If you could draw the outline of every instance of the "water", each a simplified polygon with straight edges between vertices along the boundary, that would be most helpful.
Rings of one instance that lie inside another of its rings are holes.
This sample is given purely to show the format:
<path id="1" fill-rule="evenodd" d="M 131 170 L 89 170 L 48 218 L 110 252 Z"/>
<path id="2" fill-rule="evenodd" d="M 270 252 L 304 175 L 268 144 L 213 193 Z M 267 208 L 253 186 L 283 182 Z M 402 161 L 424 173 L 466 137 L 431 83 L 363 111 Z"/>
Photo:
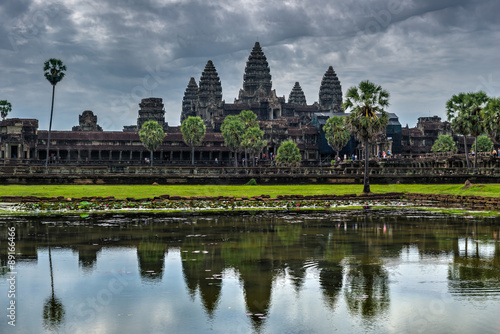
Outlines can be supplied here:
<path id="1" fill-rule="evenodd" d="M 191 216 L 182 218 L 159 215 L 114 215 L 82 217 L 0 217 L 0 283 L 0 333 L 329 333 L 499 333 L 500 326 L 500 220 L 496 218 L 464 218 L 406 210 L 402 211 L 303 213 L 263 214 L 236 216 Z M 9 298 L 8 227 L 16 227 L 15 298 Z M 15 300 L 15 328 L 8 324 L 7 309 L 11 300 Z"/>

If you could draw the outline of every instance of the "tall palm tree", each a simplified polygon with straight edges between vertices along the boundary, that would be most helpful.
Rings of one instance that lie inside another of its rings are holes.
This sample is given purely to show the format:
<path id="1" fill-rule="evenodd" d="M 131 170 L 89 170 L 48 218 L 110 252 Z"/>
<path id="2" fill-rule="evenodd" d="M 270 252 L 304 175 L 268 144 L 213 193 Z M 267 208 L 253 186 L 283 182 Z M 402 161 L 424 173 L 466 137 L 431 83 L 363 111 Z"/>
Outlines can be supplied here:
<path id="1" fill-rule="evenodd" d="M 481 91 L 476 92 L 471 92 L 467 94 L 469 107 L 471 134 L 475 139 L 475 149 L 474 164 L 474 168 L 476 168 L 477 164 L 478 149 L 477 138 L 484 133 L 486 129 L 486 125 L 484 121 L 485 117 L 483 110 L 486 105 L 488 101 L 488 97 L 485 92 Z"/>
<path id="2" fill-rule="evenodd" d="M 12 111 L 12 107 L 11 103 L 6 100 L 1 100 L 0 103 L 0 115 L 2 118 L 2 120 L 6 120 L 5 119 L 10 112 Z"/>
<path id="3" fill-rule="evenodd" d="M 467 165 L 467 167 L 470 167 L 470 161 L 468 153 L 467 141 L 467 136 L 473 136 L 476 140 L 476 146 L 475 151 L 477 152 L 477 136 L 481 135 L 485 130 L 484 117 L 483 109 L 488 101 L 487 95 L 484 92 L 480 91 L 478 92 L 460 93 L 457 95 L 453 95 L 451 99 L 447 101 L 446 105 L 448 121 L 451 121 L 452 130 L 464 136 L 464 143 Z M 474 167 L 476 167 L 477 162 L 477 153 L 475 155 Z"/>
<path id="4" fill-rule="evenodd" d="M 389 106 L 389 92 L 378 85 L 367 80 L 361 81 L 359 85 L 350 87 L 346 94 L 346 101 L 342 104 L 343 110 L 352 109 L 346 120 L 346 126 L 353 135 L 359 140 L 364 143 L 365 170 L 364 171 L 364 186 L 363 193 L 370 193 L 368 169 L 369 161 L 369 141 L 374 138 L 380 133 L 384 132 L 389 120 L 389 114 L 383 109 Z"/>
<path id="5" fill-rule="evenodd" d="M 56 332 L 63 321 L 65 316 L 65 312 L 64 307 L 60 299 L 55 296 L 54 285 L 53 270 L 51 254 L 51 247 L 48 243 L 49 265 L 50 269 L 51 287 L 51 296 L 48 298 L 46 300 L 43 307 L 43 322 L 45 328 L 51 331 Z"/>
<path id="6" fill-rule="evenodd" d="M 483 110 L 485 114 L 485 118 L 486 128 L 487 132 L 494 141 L 498 144 L 500 144 L 500 97 L 495 98 L 490 98 L 486 106 Z"/>
<path id="7" fill-rule="evenodd" d="M 48 166 L 49 156 L 50 142 L 51 132 L 53 113 L 54 101 L 55 87 L 57 83 L 63 79 L 65 75 L 64 71 L 66 71 L 66 66 L 58 59 L 52 58 L 44 63 L 44 75 L 47 80 L 53 85 L 52 98 L 51 111 L 50 118 L 47 145 L 46 161 L 45 166 L 46 167 Z"/>
<path id="8" fill-rule="evenodd" d="M 161 145 L 165 136 L 164 128 L 160 125 L 159 125 L 157 121 L 148 121 L 144 123 L 139 131 L 139 136 L 141 141 L 146 148 L 150 150 L 150 163 L 153 167 L 153 155 L 154 151 L 158 149 Z"/>
<path id="9" fill-rule="evenodd" d="M 192 166 L 194 166 L 194 152 L 195 146 L 199 146 L 202 143 L 206 133 L 206 127 L 202 119 L 198 116 L 194 117 L 190 116 L 182 122 L 181 126 L 181 130 L 183 137 L 184 142 L 189 146 L 191 146 L 191 158 Z"/>

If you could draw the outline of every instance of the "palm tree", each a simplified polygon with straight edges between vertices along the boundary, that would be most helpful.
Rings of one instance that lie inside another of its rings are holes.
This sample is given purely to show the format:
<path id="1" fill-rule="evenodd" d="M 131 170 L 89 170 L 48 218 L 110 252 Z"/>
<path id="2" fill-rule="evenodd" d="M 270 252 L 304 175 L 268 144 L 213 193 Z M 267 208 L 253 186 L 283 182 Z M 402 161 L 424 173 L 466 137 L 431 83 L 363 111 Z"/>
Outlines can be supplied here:
<path id="1" fill-rule="evenodd" d="M 195 146 L 200 146 L 204 138 L 206 130 L 206 126 L 204 124 L 203 120 L 199 117 L 190 116 L 183 121 L 181 126 L 181 130 L 183 137 L 184 142 L 189 146 L 191 146 L 192 150 L 191 149 L 192 164 L 194 167 L 194 150 Z"/>
<path id="2" fill-rule="evenodd" d="M 241 143 L 245 150 L 251 153 L 253 162 L 253 166 L 255 167 L 255 160 L 254 155 L 258 155 L 267 144 L 267 140 L 262 139 L 264 133 L 258 125 L 249 128 L 246 130 L 242 138 L 242 142 Z"/>
<path id="3" fill-rule="evenodd" d="M 342 106 L 344 110 L 351 109 L 350 113 L 347 117 L 345 123 L 350 132 L 359 140 L 364 143 L 365 170 L 364 171 L 364 193 L 370 193 L 368 169 L 369 161 L 369 141 L 385 130 L 389 120 L 389 114 L 383 109 L 389 105 L 389 92 L 378 85 L 367 80 L 360 82 L 359 86 L 353 86 L 347 90 L 346 99 Z"/>
<path id="4" fill-rule="evenodd" d="M 245 132 L 246 132 L 251 128 L 255 127 L 259 128 L 259 124 L 257 120 L 257 116 L 253 111 L 249 110 L 242 110 L 237 116 L 239 117 L 242 122 L 244 126 Z M 247 161 L 247 166 L 248 164 L 248 151 L 247 147 L 243 145 L 243 147 L 245 155 L 245 161 Z"/>
<path id="5" fill-rule="evenodd" d="M 146 121 L 142 126 L 139 132 L 139 136 L 141 141 L 146 148 L 150 150 L 150 155 L 151 159 L 150 160 L 151 166 L 153 166 L 153 153 L 162 143 L 165 136 L 164 130 L 161 125 L 159 125 L 157 121 Z"/>
<path id="6" fill-rule="evenodd" d="M 500 144 L 500 98 L 490 98 L 486 106 L 483 110 L 485 114 L 485 118 L 486 128 L 487 132 L 493 140 L 498 144 Z"/>
<path id="7" fill-rule="evenodd" d="M 49 266 L 50 270 L 51 286 L 51 297 L 47 298 L 44 304 L 42 313 L 44 326 L 48 330 L 56 332 L 64 319 L 65 313 L 64 307 L 60 299 L 55 296 L 53 270 L 51 254 L 51 247 L 48 243 Z M 49 243 L 48 238 L 47 241 Z"/>
<path id="8" fill-rule="evenodd" d="M 466 136 L 474 136 L 476 146 L 475 151 L 477 152 L 477 137 L 485 131 L 485 126 L 484 121 L 485 115 L 483 110 L 488 100 L 487 96 L 484 92 L 480 91 L 478 92 L 460 93 L 457 95 L 453 95 L 451 99 L 447 101 L 446 105 L 448 121 L 451 121 L 452 130 L 464 136 L 464 142 L 467 165 L 467 167 L 470 167 L 470 160 L 468 155 L 467 140 Z M 475 155 L 474 168 L 477 164 L 477 153 Z"/>
<path id="9" fill-rule="evenodd" d="M 299 166 L 302 158 L 300 151 L 296 143 L 291 140 L 288 140 L 281 143 L 276 156 L 276 160 L 279 165 L 290 166 Z"/>
<path id="10" fill-rule="evenodd" d="M 240 117 L 238 116 L 228 115 L 230 116 L 226 116 L 221 127 L 221 131 L 224 139 L 225 145 L 227 147 L 234 152 L 235 167 L 238 167 L 237 161 L 238 159 L 238 152 L 241 151 L 241 145 L 245 131 L 245 126 Z"/>
<path id="11" fill-rule="evenodd" d="M 475 151 L 476 153 L 474 157 L 474 169 L 477 165 L 478 147 L 477 137 L 485 132 L 486 126 L 484 122 L 485 114 L 483 110 L 486 105 L 488 101 L 488 97 L 485 92 L 481 91 L 477 92 L 471 92 L 467 94 L 468 99 L 469 107 L 471 135 L 475 138 Z"/>
<path id="12" fill-rule="evenodd" d="M 58 59 L 52 58 L 44 63 L 44 75 L 47 80 L 53 85 L 52 98 L 51 111 L 50 118 L 47 145 L 46 161 L 45 166 L 46 167 L 48 166 L 49 156 L 50 142 L 51 132 L 53 113 L 54 100 L 55 88 L 56 84 L 64 78 L 66 69 L 65 65 Z"/>
<path id="13" fill-rule="evenodd" d="M 3 121 L 11 111 L 12 109 L 12 105 L 6 100 L 1 100 L 0 103 L 0 115 L 2 118 Z"/>

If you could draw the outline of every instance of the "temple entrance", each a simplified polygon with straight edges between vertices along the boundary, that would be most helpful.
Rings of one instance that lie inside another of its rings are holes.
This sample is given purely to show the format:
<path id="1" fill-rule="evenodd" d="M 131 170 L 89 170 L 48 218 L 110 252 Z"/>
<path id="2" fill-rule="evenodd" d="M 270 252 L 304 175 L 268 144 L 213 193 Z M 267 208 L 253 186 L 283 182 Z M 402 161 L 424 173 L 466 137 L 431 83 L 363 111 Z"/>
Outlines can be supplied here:
<path id="1" fill-rule="evenodd" d="M 11 145 L 11 153 L 10 157 L 13 158 L 17 158 L 18 156 L 18 145 Z"/>

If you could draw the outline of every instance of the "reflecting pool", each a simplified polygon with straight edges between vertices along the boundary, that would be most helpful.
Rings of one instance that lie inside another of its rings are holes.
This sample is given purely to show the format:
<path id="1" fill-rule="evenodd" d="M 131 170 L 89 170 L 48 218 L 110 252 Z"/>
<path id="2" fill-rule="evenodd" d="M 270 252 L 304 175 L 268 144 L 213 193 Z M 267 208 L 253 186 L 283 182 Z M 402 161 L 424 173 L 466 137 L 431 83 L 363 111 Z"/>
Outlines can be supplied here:
<path id="1" fill-rule="evenodd" d="M 499 333 L 500 327 L 500 220 L 496 218 L 472 218 L 409 210 L 368 210 L 321 213 L 294 212 L 227 215 L 172 217 L 160 214 L 108 215 L 78 217 L 0 217 L 0 294 L 1 308 L 0 333 L 329 333 Z M 15 264 L 9 263 L 9 234 L 15 230 Z M 15 302 L 15 322 L 11 323 L 11 302 Z"/>

